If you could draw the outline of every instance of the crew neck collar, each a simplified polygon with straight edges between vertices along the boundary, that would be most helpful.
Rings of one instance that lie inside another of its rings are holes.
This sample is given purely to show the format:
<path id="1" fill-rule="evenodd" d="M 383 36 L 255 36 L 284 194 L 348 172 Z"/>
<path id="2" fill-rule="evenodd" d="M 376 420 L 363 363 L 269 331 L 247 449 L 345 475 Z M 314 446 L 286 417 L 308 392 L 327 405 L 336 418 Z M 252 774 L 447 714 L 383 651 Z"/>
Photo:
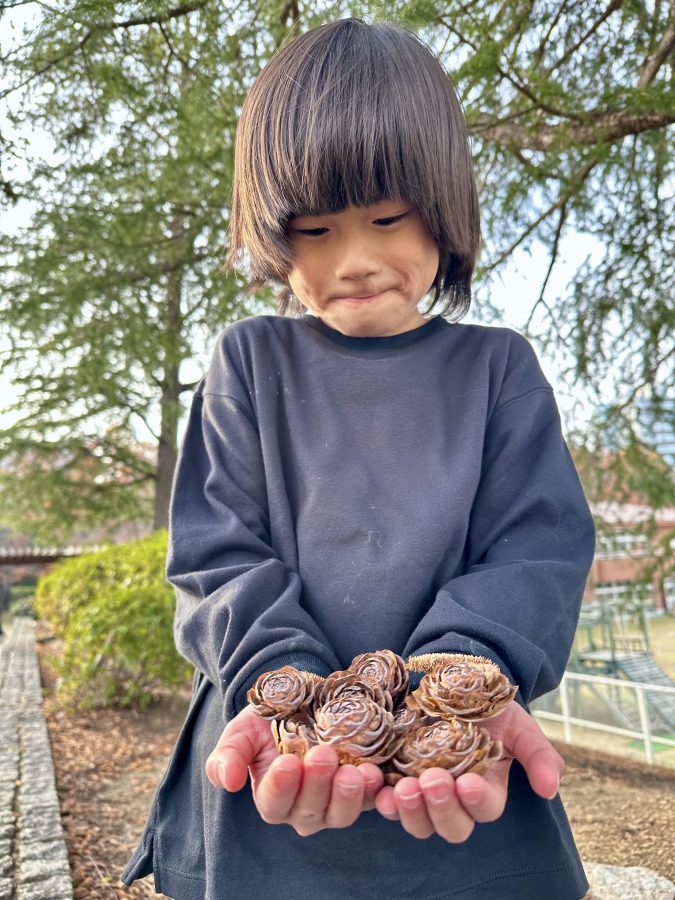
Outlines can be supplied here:
<path id="1" fill-rule="evenodd" d="M 328 325 L 317 316 L 306 313 L 301 320 L 337 344 L 356 351 L 369 351 L 392 350 L 407 347 L 418 342 L 435 333 L 443 327 L 444 321 L 441 316 L 434 316 L 422 325 L 396 335 L 372 337 L 359 337 L 346 335 Z"/>

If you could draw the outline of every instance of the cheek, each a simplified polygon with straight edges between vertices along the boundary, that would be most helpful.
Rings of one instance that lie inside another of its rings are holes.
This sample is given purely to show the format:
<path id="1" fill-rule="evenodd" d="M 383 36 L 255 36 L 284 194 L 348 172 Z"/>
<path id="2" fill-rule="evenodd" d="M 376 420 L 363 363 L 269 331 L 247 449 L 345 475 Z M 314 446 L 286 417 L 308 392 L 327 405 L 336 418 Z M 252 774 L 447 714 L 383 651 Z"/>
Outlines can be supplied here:
<path id="1" fill-rule="evenodd" d="M 437 275 L 440 261 L 440 253 L 434 241 L 429 237 L 420 249 L 420 255 L 421 263 L 420 270 L 421 280 L 424 284 L 424 288 L 427 289 L 432 285 Z"/>
<path id="2" fill-rule="evenodd" d="M 318 267 L 305 260 L 301 263 L 295 265 L 288 276 L 289 285 L 296 294 L 300 292 L 311 295 L 315 293 L 320 283 L 320 271 Z"/>
<path id="3" fill-rule="evenodd" d="M 412 253 L 409 246 L 399 257 L 400 261 L 405 261 L 404 268 L 408 279 L 417 286 L 428 289 L 435 279 L 438 271 L 440 256 L 435 244 L 428 246 L 419 246 Z"/>

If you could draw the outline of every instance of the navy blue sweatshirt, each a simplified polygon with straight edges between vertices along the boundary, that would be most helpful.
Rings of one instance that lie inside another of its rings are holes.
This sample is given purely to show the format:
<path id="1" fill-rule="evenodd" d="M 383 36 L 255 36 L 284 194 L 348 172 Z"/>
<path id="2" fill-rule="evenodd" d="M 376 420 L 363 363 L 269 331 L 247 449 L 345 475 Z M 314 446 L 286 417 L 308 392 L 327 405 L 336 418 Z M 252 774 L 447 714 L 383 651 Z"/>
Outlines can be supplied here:
<path id="1" fill-rule="evenodd" d="M 165 776 L 159 786 L 141 843 L 122 877 L 126 884 L 154 870 L 157 889 L 179 900 L 296 899 L 299 892 L 331 900 L 372 897 L 579 900 L 587 886 L 562 806 L 536 797 L 517 763 L 512 768 L 507 809 L 497 822 L 478 826 L 467 843 L 452 846 L 436 836 L 421 842 L 372 810 L 351 826 L 302 838 L 289 826 L 269 826 L 258 817 L 248 786 L 234 796 L 212 787 L 203 769 L 225 723 L 246 705 L 246 692 L 260 674 L 287 664 L 322 675 L 347 666 L 356 654 L 386 647 L 402 655 L 451 651 L 488 656 L 519 686 L 523 704 L 557 686 L 567 661 L 594 546 L 593 523 L 561 430 L 553 394 L 526 339 L 507 329 L 451 324 L 437 316 L 414 330 L 390 337 L 358 338 L 343 335 L 312 315 L 298 319 L 262 315 L 233 324 L 219 338 L 210 368 L 196 391 L 176 473 L 171 511 L 168 576 L 178 592 L 174 634 L 179 651 L 196 666 L 192 704 Z"/>

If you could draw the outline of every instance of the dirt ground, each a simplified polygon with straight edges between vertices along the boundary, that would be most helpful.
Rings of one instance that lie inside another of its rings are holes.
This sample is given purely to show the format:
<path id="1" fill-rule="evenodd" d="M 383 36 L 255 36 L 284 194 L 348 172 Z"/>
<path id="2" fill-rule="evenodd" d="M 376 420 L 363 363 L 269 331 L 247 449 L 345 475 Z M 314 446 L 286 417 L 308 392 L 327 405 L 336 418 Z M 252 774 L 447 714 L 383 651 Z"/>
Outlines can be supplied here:
<path id="1" fill-rule="evenodd" d="M 165 768 L 189 702 L 189 690 L 169 694 L 143 714 L 130 710 L 102 710 L 73 713 L 61 710 L 53 697 L 54 676 L 47 658 L 51 641 L 38 646 L 45 697 L 45 710 L 51 741 L 67 845 L 73 874 L 75 900 L 105 900 L 156 897 L 151 876 L 127 889 L 118 878 L 139 839 L 156 785 Z M 646 866 L 675 881 L 675 856 L 672 843 L 675 830 L 675 771 L 654 767 L 591 750 L 557 743 L 567 763 L 567 773 L 560 788 L 582 857 L 587 861 L 626 866 Z"/>

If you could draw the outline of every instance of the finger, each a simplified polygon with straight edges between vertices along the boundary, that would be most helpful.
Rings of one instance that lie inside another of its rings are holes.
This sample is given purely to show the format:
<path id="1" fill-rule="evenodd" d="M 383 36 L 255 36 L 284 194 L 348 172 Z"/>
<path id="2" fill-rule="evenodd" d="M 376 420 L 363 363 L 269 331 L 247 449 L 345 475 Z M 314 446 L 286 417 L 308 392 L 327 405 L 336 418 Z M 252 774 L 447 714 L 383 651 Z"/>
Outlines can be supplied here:
<path id="1" fill-rule="evenodd" d="M 384 777 L 382 771 L 378 766 L 371 763 L 364 763 L 359 766 L 359 770 L 363 777 L 365 783 L 362 810 L 371 810 L 375 808 L 375 797 L 382 788 L 384 783 Z"/>
<path id="2" fill-rule="evenodd" d="M 205 766 L 206 775 L 214 786 L 231 791 L 236 791 L 242 788 L 246 783 L 249 767 L 270 739 L 270 725 L 251 710 L 252 716 L 244 710 L 224 728 L 215 748 L 207 759 Z"/>
<path id="3" fill-rule="evenodd" d="M 474 828 L 474 820 L 464 808 L 458 797 L 454 780 L 446 770 L 435 767 L 424 771 L 418 779 L 424 798 L 426 813 L 436 833 L 445 840 L 451 843 L 460 843 L 468 839 Z"/>
<path id="4" fill-rule="evenodd" d="M 523 715 L 518 723 L 519 727 L 512 737 L 510 732 L 505 738 L 505 746 L 525 769 L 528 779 L 533 790 L 545 799 L 553 799 L 558 792 L 560 781 L 565 771 L 565 762 L 543 733 L 534 718 L 523 710 Z"/>
<path id="5" fill-rule="evenodd" d="M 259 782 L 255 784 L 253 794 L 255 804 L 263 820 L 269 824 L 280 824 L 290 821 L 291 812 L 302 781 L 303 768 L 301 760 L 292 754 L 283 754 L 273 761 Z"/>
<path id="6" fill-rule="evenodd" d="M 347 764 L 339 767 L 332 780 L 330 801 L 325 813 L 325 824 L 332 828 L 344 828 L 354 823 L 362 811 L 365 783 L 365 778 L 355 765 Z"/>
<path id="7" fill-rule="evenodd" d="M 503 760 L 493 765 L 484 777 L 471 773 L 463 774 L 456 780 L 455 785 L 457 796 L 462 806 L 474 821 L 482 823 L 494 821 L 502 815 L 505 807 L 507 796 L 508 773 L 512 760 Z"/>
<path id="8" fill-rule="evenodd" d="M 394 788 L 390 786 L 384 786 L 377 794 L 375 798 L 375 809 L 384 817 L 391 820 L 399 820 L 398 809 L 394 792 Z"/>
<path id="9" fill-rule="evenodd" d="M 426 839 L 434 833 L 435 829 L 428 815 L 424 797 L 417 778 L 405 777 L 394 786 L 394 794 L 402 827 L 411 835 L 420 839 Z"/>
<path id="10" fill-rule="evenodd" d="M 338 768 L 338 757 L 333 749 L 325 745 L 321 745 L 312 748 L 302 759 L 303 771 L 302 783 L 291 812 L 291 821 L 296 831 L 303 836 L 314 833 L 324 821 L 326 811 L 330 801 L 333 778 Z"/>

